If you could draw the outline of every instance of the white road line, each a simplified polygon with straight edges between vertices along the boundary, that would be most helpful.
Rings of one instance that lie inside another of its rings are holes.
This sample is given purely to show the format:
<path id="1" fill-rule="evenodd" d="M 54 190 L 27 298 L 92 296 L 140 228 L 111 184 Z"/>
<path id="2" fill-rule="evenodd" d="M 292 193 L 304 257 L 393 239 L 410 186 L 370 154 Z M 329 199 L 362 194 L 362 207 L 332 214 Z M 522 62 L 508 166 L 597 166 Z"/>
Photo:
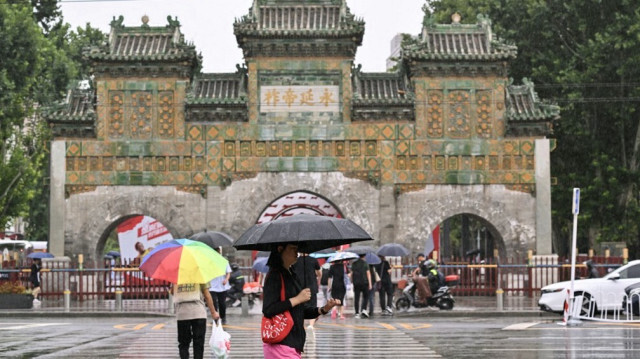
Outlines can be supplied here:
<path id="1" fill-rule="evenodd" d="M 540 322 L 532 322 L 528 323 L 519 323 L 508 326 L 502 329 L 503 330 L 524 330 L 534 326 L 538 324 L 540 324 Z"/>
<path id="2" fill-rule="evenodd" d="M 640 351 L 640 348 L 636 349 L 632 348 L 483 348 L 482 351 L 501 351 L 499 352 L 508 351 L 532 351 L 536 352 L 545 351 L 560 351 L 583 352 L 581 351 L 590 352 L 610 352 L 614 351 L 621 352 L 636 351 Z"/>
<path id="3" fill-rule="evenodd" d="M 27 329 L 39 327 L 54 326 L 66 325 L 70 325 L 70 323 L 34 323 L 30 324 L 12 323 L 0 323 L 0 330 L 14 330 Z M 1 325 L 5 325 L 6 324 L 20 324 L 22 325 L 18 325 L 6 327 L 1 327 Z"/>

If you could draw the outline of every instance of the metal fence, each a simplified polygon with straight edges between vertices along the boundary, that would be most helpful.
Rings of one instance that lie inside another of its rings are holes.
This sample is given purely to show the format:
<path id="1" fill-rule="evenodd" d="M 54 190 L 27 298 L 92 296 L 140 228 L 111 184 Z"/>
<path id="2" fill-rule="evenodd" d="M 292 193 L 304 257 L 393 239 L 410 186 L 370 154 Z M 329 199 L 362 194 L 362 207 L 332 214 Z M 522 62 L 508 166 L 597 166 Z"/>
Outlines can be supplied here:
<path id="1" fill-rule="evenodd" d="M 45 298 L 62 299 L 65 290 L 70 290 L 72 298 L 79 301 L 95 299 L 112 299 L 117 291 L 122 291 L 123 299 L 162 299 L 167 297 L 170 283 L 146 277 L 137 267 L 137 262 L 114 263 L 110 261 L 95 263 L 61 263 L 54 261 L 45 261 L 41 274 L 41 296 Z M 494 296 L 498 288 L 502 289 L 506 295 L 533 297 L 539 295 L 540 289 L 545 285 L 570 279 L 570 266 L 565 259 L 556 259 L 552 258 L 537 259 L 533 262 L 526 259 L 502 261 L 489 260 L 485 263 L 468 263 L 452 260 L 438 267 L 445 276 L 454 274 L 459 276 L 459 282 L 452 290 L 453 294 L 460 296 Z M 27 288 L 31 287 L 29 276 L 31 263 L 28 261 L 19 263 L 4 262 L 0 274 L 0 282 L 5 281 L 19 282 Z M 417 264 L 410 259 L 389 258 L 393 267 L 392 278 L 394 282 L 407 278 Z M 622 265 L 624 259 L 616 257 L 592 257 L 580 256 L 577 263 L 591 258 L 602 275 Z M 257 274 L 248 267 L 240 267 L 248 282 L 253 281 Z M 586 266 L 581 264 L 577 266 L 576 278 L 587 277 Z"/>

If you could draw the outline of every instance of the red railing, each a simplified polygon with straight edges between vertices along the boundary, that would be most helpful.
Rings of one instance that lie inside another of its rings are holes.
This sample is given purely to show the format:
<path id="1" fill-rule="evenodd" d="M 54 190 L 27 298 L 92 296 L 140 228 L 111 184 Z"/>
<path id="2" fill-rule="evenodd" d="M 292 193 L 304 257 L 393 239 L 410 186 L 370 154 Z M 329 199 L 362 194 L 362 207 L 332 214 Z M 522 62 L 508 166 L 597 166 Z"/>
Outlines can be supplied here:
<path id="1" fill-rule="evenodd" d="M 95 263 L 84 263 L 81 269 L 77 263 L 51 261 L 46 263 L 46 268 L 41 269 L 41 295 L 46 298 L 62 299 L 65 290 L 69 290 L 73 299 L 80 301 L 95 299 L 113 299 L 117 290 L 121 291 L 124 299 L 167 299 L 170 283 L 146 277 L 137 267 L 135 262 L 114 263 L 110 261 Z M 524 259 L 497 261 L 489 260 L 485 263 L 468 263 L 452 260 L 438 266 L 444 275 L 458 275 L 461 281 L 451 290 L 456 296 L 494 296 L 498 288 L 504 289 L 505 295 L 534 297 L 538 295 L 543 286 L 549 284 L 570 279 L 570 263 L 561 258 L 556 261 L 549 259 L 537 259 L 534 264 Z M 19 282 L 27 288 L 32 288 L 29 279 L 31 262 L 24 262 L 20 267 L 14 263 L 4 262 L 0 274 L 0 282 L 7 281 Z M 392 263 L 394 267 L 392 278 L 396 281 L 407 277 L 416 266 L 415 259 L 406 259 Z M 602 275 L 623 264 L 623 259 L 616 257 L 591 257 Z M 580 256 L 577 260 L 576 278 L 587 277 L 586 267 L 580 263 L 589 258 Z M 248 283 L 253 280 L 254 272 L 248 267 L 241 267 Z"/>

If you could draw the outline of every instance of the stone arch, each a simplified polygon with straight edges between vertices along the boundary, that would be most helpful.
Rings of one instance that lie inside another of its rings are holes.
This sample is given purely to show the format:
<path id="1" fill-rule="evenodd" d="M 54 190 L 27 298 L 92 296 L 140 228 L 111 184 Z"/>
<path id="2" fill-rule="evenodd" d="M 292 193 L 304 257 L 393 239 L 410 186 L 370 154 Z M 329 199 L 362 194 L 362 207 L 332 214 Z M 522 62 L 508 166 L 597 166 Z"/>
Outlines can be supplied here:
<path id="1" fill-rule="evenodd" d="M 80 244 L 81 248 L 74 248 L 80 253 L 94 253 L 96 259 L 100 257 L 99 250 L 103 248 L 109 234 L 119 223 L 133 216 L 140 215 L 146 215 L 152 217 L 160 222 L 167 228 L 174 238 L 181 238 L 194 232 L 183 214 L 183 210 L 161 199 L 139 194 L 129 193 L 114 197 L 91 210 L 87 216 L 88 220 L 80 227 L 79 233 L 83 234 L 83 238 L 73 238 L 71 242 L 75 245 Z"/>
<path id="2" fill-rule="evenodd" d="M 345 177 L 340 173 L 314 173 L 310 174 L 288 173 L 261 173 L 254 179 L 242 181 L 246 183 L 236 183 L 232 185 L 246 185 L 249 190 L 245 191 L 234 191 L 234 193 L 243 193 L 242 197 L 234 199 L 243 206 L 237 206 L 232 218 L 231 232 L 239 236 L 247 229 L 254 224 L 264 209 L 277 198 L 292 192 L 301 191 L 319 195 L 334 205 L 343 216 L 352 220 L 358 224 L 366 231 L 374 236 L 375 223 L 361 203 L 362 199 L 358 198 L 346 188 L 349 184 L 366 185 L 371 187 L 372 197 L 377 191 L 372 185 L 360 180 Z M 261 185 L 252 185 L 247 181 L 257 181 Z M 259 196 L 254 194 L 259 192 Z"/>
<path id="3" fill-rule="evenodd" d="M 533 237 L 534 233 L 528 233 L 529 229 L 519 227 L 517 218 L 509 213 L 504 203 L 493 201 L 483 196 L 474 194 L 466 191 L 455 193 L 450 193 L 446 198 L 442 197 L 434 198 L 425 202 L 417 212 L 419 214 L 409 224 L 418 230 L 413 232 L 417 238 L 427 238 L 434 228 L 448 218 L 462 214 L 469 214 L 479 218 L 485 223 L 496 241 L 496 245 L 502 255 L 521 251 Z"/>

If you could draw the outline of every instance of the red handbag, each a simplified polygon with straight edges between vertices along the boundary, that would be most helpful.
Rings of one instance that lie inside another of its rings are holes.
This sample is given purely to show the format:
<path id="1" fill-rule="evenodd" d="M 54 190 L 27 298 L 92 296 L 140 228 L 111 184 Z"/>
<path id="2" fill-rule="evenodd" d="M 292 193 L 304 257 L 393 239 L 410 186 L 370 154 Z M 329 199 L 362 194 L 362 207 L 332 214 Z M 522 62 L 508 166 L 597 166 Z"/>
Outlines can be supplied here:
<path id="1" fill-rule="evenodd" d="M 293 319 L 289 310 L 269 318 L 263 316 L 261 326 L 262 340 L 264 343 L 273 344 L 280 343 L 290 332 L 293 326 Z M 282 285 L 281 292 L 281 300 L 285 301 L 285 286 L 283 277 L 281 276 Z"/>

